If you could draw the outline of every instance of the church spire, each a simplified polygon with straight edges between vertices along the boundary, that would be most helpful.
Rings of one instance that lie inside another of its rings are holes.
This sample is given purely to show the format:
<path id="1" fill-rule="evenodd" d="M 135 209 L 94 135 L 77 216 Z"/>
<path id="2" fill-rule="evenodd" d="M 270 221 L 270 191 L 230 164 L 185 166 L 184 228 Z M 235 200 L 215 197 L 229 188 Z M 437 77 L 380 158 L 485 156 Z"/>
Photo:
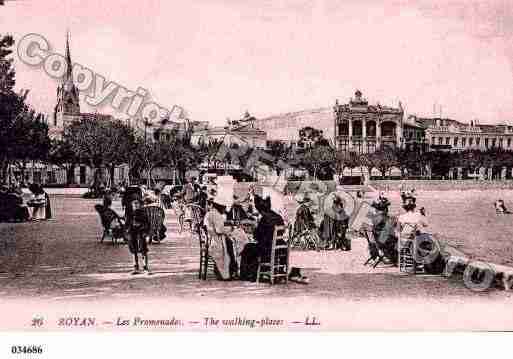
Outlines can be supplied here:
<path id="1" fill-rule="evenodd" d="M 70 52 L 69 43 L 69 30 L 67 30 L 66 37 L 66 54 L 65 54 L 67 66 L 67 70 L 66 79 L 69 80 L 71 79 L 72 81 L 72 64 Z"/>

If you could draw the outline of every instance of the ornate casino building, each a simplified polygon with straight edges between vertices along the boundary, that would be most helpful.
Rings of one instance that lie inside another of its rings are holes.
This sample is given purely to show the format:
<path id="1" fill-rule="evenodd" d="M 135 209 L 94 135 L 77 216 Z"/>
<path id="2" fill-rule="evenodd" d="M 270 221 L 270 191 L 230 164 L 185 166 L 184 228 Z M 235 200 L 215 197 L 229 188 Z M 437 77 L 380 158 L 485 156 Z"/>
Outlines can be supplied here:
<path id="1" fill-rule="evenodd" d="M 353 98 L 346 104 L 339 104 L 337 100 L 333 109 L 334 113 L 334 141 L 335 145 L 338 149 L 361 153 L 370 153 L 381 147 L 399 147 L 403 145 L 403 126 L 409 126 L 403 122 L 404 112 L 400 102 L 398 108 L 376 105 L 369 105 L 368 101 L 363 97 L 361 91 L 357 90 Z"/>

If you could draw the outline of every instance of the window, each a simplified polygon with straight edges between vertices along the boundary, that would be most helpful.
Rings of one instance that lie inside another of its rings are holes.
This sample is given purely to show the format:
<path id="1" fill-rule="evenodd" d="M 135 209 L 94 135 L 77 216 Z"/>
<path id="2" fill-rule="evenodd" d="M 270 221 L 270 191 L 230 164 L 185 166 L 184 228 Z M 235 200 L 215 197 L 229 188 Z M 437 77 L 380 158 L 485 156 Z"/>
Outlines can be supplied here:
<path id="1" fill-rule="evenodd" d="M 470 147 L 473 146 L 473 138 L 469 138 L 469 145 Z"/>
<path id="2" fill-rule="evenodd" d="M 348 149 L 348 141 L 346 140 L 344 140 L 340 142 L 340 149 L 343 151 L 348 151 L 349 147 Z"/>
<path id="3" fill-rule="evenodd" d="M 445 142 L 447 142 L 444 144 L 449 145 L 450 143 L 450 137 L 447 137 Z"/>
<path id="4" fill-rule="evenodd" d="M 496 145 L 496 138 L 493 138 L 492 141 L 492 147 L 495 147 Z"/>
<path id="5" fill-rule="evenodd" d="M 511 138 L 508 138 L 507 143 L 507 147 L 510 147 L 511 145 Z"/>
<path id="6" fill-rule="evenodd" d="M 439 145 L 442 145 L 443 143 L 443 138 L 441 137 L 439 137 L 438 142 Z"/>
<path id="7" fill-rule="evenodd" d="M 502 148 L 503 146 L 503 140 L 501 137 L 499 140 L 499 147 Z"/>
<path id="8" fill-rule="evenodd" d="M 489 146 L 489 139 L 487 138 L 485 138 L 485 147 L 488 148 Z"/>
<path id="9" fill-rule="evenodd" d="M 454 140 L 454 147 L 457 147 L 458 145 L 458 137 L 455 137 Z"/>
<path id="10" fill-rule="evenodd" d="M 480 137 L 476 138 L 476 145 L 479 146 L 480 144 L 480 138 L 478 138 Z"/>
<path id="11" fill-rule="evenodd" d="M 463 148 L 466 147 L 466 138 L 462 138 L 462 146 Z"/>

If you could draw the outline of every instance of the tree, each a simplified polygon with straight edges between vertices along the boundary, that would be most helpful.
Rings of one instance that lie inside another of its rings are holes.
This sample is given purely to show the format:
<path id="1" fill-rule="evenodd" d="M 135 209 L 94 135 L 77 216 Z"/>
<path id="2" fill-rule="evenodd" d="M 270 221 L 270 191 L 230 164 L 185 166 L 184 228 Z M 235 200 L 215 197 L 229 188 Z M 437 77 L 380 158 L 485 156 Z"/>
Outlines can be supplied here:
<path id="1" fill-rule="evenodd" d="M 43 122 L 43 116 L 40 114 L 36 114 L 34 110 L 29 110 L 15 120 L 11 128 L 12 134 L 10 147 L 11 149 L 11 158 L 12 162 L 21 172 L 23 178 L 25 178 L 25 172 L 28 161 L 46 161 L 51 144 L 48 135 L 48 128 L 47 124 Z"/>
<path id="2" fill-rule="evenodd" d="M 320 168 L 324 166 L 328 166 L 335 163 L 335 156 L 334 152 L 332 148 L 328 146 L 315 146 L 310 148 L 305 152 L 303 160 L 306 166 L 309 170 L 313 172 L 313 178 L 317 180 L 317 174 Z"/>
<path id="3" fill-rule="evenodd" d="M 0 177 L 3 183 L 7 180 L 8 171 L 9 165 L 15 165 L 24 171 L 27 162 L 31 160 L 44 160 L 47 156 L 50 145 L 48 134 L 48 127 L 43 121 L 43 116 L 37 113 L 25 103 L 26 98 L 11 91 L 12 92 L 0 92 Z"/>
<path id="4" fill-rule="evenodd" d="M 78 156 L 73 150 L 72 146 L 68 140 L 64 139 L 52 139 L 48 157 L 48 161 L 53 164 L 61 168 L 65 169 L 66 173 L 66 184 L 70 185 L 74 183 L 74 171 L 75 167 L 78 162 Z"/>
<path id="5" fill-rule="evenodd" d="M 395 150 L 395 156 L 397 160 L 397 165 L 401 172 L 401 177 L 405 177 L 406 173 L 410 173 L 419 172 L 421 168 L 421 155 L 419 151 L 407 149 L 401 149 L 399 148 Z"/>
<path id="6" fill-rule="evenodd" d="M 374 169 L 375 168 L 379 170 L 383 178 L 385 178 L 388 171 L 393 167 L 397 165 L 397 158 L 393 150 L 389 149 L 382 149 L 370 154 L 367 158 Z"/>
<path id="7" fill-rule="evenodd" d="M 316 146 L 330 146 L 329 141 L 324 138 L 323 131 L 307 126 L 299 130 L 299 138 L 298 145 L 301 149 L 305 149 Z"/>
<path id="8" fill-rule="evenodd" d="M 14 38 L 10 35 L 6 35 L 2 36 L 0 33 L 0 93 L 9 93 L 13 90 L 15 83 L 15 71 L 13 65 L 13 59 L 9 58 L 12 53 L 12 49 L 11 49 L 14 44 Z"/>
<path id="9" fill-rule="evenodd" d="M 107 181 L 103 172 L 103 167 L 108 167 L 111 182 L 114 178 L 114 168 L 123 163 L 130 163 L 132 154 L 136 150 L 135 139 L 135 135 L 132 129 L 122 122 L 118 120 L 111 120 L 100 118 L 82 118 L 81 121 L 77 121 L 71 124 L 66 130 L 64 137 L 70 147 L 71 151 L 77 155 L 79 161 L 89 166 L 95 171 L 93 187 L 96 188 Z"/>

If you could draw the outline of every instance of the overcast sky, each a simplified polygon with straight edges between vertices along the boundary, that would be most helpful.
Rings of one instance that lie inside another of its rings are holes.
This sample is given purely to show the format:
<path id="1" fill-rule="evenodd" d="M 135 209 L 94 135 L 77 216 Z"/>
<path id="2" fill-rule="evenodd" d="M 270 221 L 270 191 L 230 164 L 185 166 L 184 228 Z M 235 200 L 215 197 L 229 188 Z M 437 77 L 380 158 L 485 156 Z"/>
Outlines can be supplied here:
<path id="1" fill-rule="evenodd" d="M 432 115 L 434 104 L 442 105 L 443 115 L 466 122 L 478 117 L 482 123 L 513 122 L 513 2 L 508 0 L 480 1 L 348 0 L 344 1 L 214 0 L 165 1 L 47 0 L 7 1 L 0 9 L 0 31 L 12 33 L 17 39 L 28 33 L 38 33 L 47 38 L 56 52 L 64 53 L 66 28 L 70 29 L 72 60 L 90 68 L 109 79 L 134 91 L 139 86 L 148 89 L 157 102 L 170 108 L 176 104 L 184 107 L 192 120 L 206 120 L 219 124 L 228 117 L 238 118 L 246 109 L 258 117 L 312 108 L 332 106 L 336 98 L 345 103 L 358 87 L 370 102 L 396 106 L 400 100 L 408 113 Z M 32 68 L 17 60 L 17 88 L 31 88 L 29 98 L 37 110 L 50 113 L 54 107 L 57 81 L 52 79 L 39 68 Z M 93 111 L 82 101 L 83 111 Z"/>

